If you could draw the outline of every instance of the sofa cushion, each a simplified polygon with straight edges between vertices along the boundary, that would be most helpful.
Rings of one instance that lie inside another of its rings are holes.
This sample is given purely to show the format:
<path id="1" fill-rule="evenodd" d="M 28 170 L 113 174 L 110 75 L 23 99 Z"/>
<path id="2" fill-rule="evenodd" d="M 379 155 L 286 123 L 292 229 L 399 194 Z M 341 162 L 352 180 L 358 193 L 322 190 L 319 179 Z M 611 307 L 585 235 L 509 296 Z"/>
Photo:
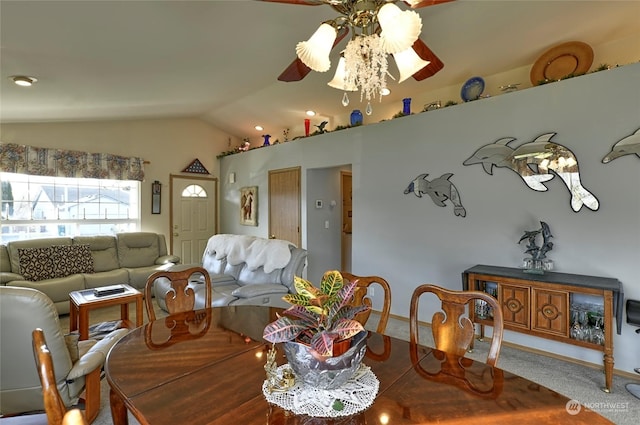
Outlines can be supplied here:
<path id="1" fill-rule="evenodd" d="M 120 267 L 141 267 L 154 265 L 156 260 L 160 255 L 158 234 L 154 233 L 140 232 L 135 232 L 131 233 L 121 233 L 117 235 L 117 244 Z"/>
<path id="2" fill-rule="evenodd" d="M 239 287 L 232 291 L 231 295 L 240 298 L 249 298 L 261 296 L 265 295 L 282 294 L 288 293 L 288 288 L 281 284 L 256 284 L 254 285 L 247 285 Z"/>
<path id="3" fill-rule="evenodd" d="M 89 245 L 65 245 L 63 246 L 52 246 L 52 254 L 53 272 L 55 277 L 63 277 L 80 273 L 94 273 L 94 264 Z"/>
<path id="4" fill-rule="evenodd" d="M 93 259 L 93 272 L 102 272 L 114 270 L 120 267 L 119 263 L 115 236 L 76 236 L 73 240 L 74 245 L 88 245 Z"/>
<path id="5" fill-rule="evenodd" d="M 26 280 L 33 281 L 38 281 L 56 277 L 53 270 L 52 253 L 52 247 L 40 247 L 38 248 L 18 248 L 18 252 L 20 268 L 20 273 Z"/>

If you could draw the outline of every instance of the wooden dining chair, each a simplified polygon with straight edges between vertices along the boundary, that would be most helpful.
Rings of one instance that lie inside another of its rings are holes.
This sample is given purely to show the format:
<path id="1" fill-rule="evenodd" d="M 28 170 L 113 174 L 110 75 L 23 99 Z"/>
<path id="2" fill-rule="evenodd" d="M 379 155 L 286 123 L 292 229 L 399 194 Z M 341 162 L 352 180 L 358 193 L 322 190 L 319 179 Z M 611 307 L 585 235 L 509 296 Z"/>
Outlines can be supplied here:
<path id="1" fill-rule="evenodd" d="M 48 425 L 87 425 L 88 423 L 81 411 L 78 409 L 72 409 L 68 412 L 56 385 L 55 373 L 51 354 L 45 340 L 44 331 L 40 328 L 36 328 L 32 333 L 33 349 L 36 366 L 41 383 L 44 400 L 45 411 Z"/>
<path id="2" fill-rule="evenodd" d="M 463 356 L 470 346 L 475 335 L 474 323 L 464 314 L 467 307 L 474 308 L 476 299 L 486 302 L 493 311 L 493 335 L 486 363 L 492 366 L 496 365 L 499 355 L 502 341 L 504 324 L 502 311 L 496 299 L 487 293 L 476 291 L 456 291 L 429 284 L 425 284 L 416 288 L 413 293 L 410 304 L 410 342 L 418 345 L 418 304 L 420 296 L 427 292 L 433 293 L 440 299 L 443 311 L 437 311 L 433 316 L 431 326 L 435 345 L 437 349 Z"/>
<path id="3" fill-rule="evenodd" d="M 182 270 L 160 271 L 153 273 L 147 280 L 145 287 L 145 305 L 150 322 L 156 319 L 152 298 L 155 284 L 158 279 L 165 278 L 169 283 L 165 293 L 165 301 L 167 309 L 170 314 L 195 310 L 195 306 L 196 298 L 191 279 L 196 274 L 202 275 L 204 280 L 205 303 L 203 308 L 211 307 L 212 287 L 210 276 L 206 269 L 199 266 L 186 268 Z M 156 287 L 156 295 L 159 288 Z"/>
<path id="4" fill-rule="evenodd" d="M 346 272 L 341 272 L 343 279 L 352 282 L 356 280 L 358 281 L 356 290 L 354 294 L 354 305 L 365 305 L 372 306 L 371 298 L 367 297 L 369 285 L 376 284 L 382 288 L 384 295 L 382 309 L 380 313 L 380 318 L 376 332 L 384 335 L 389 318 L 391 302 L 391 289 L 389 284 L 384 278 L 377 276 L 359 276 Z M 355 319 L 363 325 L 365 325 L 371 313 L 371 309 L 356 315 Z"/>

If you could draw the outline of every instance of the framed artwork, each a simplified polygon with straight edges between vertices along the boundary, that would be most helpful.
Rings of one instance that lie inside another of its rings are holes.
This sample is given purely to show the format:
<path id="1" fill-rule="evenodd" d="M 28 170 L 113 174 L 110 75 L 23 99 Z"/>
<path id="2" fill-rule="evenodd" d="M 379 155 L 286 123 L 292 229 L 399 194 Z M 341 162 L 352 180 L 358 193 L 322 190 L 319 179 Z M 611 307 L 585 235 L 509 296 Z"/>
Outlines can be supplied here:
<path id="1" fill-rule="evenodd" d="M 152 184 L 152 209 L 151 214 L 161 214 L 161 183 L 156 179 Z"/>
<path id="2" fill-rule="evenodd" d="M 250 187 L 242 187 L 240 190 L 240 225 L 257 226 L 258 200 L 257 196 L 258 194 L 258 186 L 252 186 Z"/>

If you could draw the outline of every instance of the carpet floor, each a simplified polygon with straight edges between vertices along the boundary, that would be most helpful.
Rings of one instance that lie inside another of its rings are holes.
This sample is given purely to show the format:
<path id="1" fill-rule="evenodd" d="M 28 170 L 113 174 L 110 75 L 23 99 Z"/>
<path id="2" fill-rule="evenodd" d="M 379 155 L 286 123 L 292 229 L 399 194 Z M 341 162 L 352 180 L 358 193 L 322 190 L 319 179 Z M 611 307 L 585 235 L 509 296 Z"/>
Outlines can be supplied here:
<path id="1" fill-rule="evenodd" d="M 625 388 L 626 383 L 640 383 L 640 378 L 636 380 L 616 375 L 613 379 L 613 393 L 607 394 L 600 390 L 604 383 L 604 375 L 601 369 L 517 349 L 503 344 L 498 364 L 500 368 L 528 379 L 586 405 L 618 425 L 638 425 L 640 421 L 640 400 L 631 395 Z M 93 425 L 112 425 L 109 407 L 109 386 L 105 378 L 101 383 L 101 410 Z M 409 340 L 409 327 L 407 321 L 390 318 L 387 328 L 387 334 L 405 340 Z M 119 319 L 119 306 L 90 312 L 90 324 Z M 467 356 L 476 360 L 485 361 L 488 350 L 488 342 L 476 341 L 474 351 Z M 420 342 L 426 345 L 433 344 L 429 328 L 421 329 Z M 62 315 L 60 319 L 61 328 L 67 332 L 69 322 L 68 315 Z M 376 329 L 377 316 L 373 313 L 367 325 L 367 329 Z M 140 425 L 137 420 L 129 413 L 129 425 Z M 156 306 L 156 317 L 162 317 L 167 315 Z M 135 320 L 135 311 L 131 306 L 130 311 L 131 320 Z M 148 322 L 145 314 L 144 323 Z"/>

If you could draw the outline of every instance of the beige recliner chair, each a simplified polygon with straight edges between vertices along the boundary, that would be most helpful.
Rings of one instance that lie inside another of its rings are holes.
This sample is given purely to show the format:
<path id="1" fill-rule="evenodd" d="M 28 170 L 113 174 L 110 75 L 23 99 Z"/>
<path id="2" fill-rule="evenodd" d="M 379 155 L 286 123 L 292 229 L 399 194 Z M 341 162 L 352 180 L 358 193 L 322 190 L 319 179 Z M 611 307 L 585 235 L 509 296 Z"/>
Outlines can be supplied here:
<path id="1" fill-rule="evenodd" d="M 35 365 L 32 346 L 32 331 L 37 328 L 43 329 L 53 359 L 57 388 L 67 408 L 77 404 L 81 393 L 86 389 L 85 400 L 85 414 L 89 422 L 93 421 L 97 415 L 100 407 L 100 373 L 108 352 L 117 341 L 129 332 L 125 329 L 118 329 L 99 341 L 93 340 L 79 341 L 72 337 L 65 338 L 60 328 L 57 311 L 51 299 L 41 292 L 30 288 L 5 286 L 0 288 L 0 412 L 4 415 L 41 410 L 44 410 L 43 395 L 39 377 Z"/>

